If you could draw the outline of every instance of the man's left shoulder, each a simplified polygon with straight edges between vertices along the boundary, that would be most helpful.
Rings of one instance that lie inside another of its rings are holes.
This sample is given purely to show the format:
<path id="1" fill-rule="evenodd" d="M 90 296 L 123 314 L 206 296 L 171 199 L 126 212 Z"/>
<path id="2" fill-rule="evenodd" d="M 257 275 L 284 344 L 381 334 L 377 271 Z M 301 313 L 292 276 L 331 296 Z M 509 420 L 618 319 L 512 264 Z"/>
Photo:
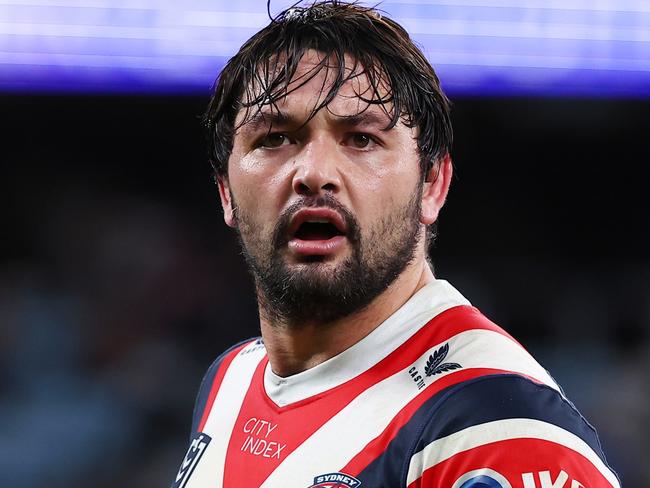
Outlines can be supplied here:
<path id="1" fill-rule="evenodd" d="M 433 383 L 437 383 L 437 388 L 475 379 L 488 375 L 513 374 L 531 379 L 535 383 L 544 384 L 560 392 L 560 388 L 550 375 L 521 344 L 503 329 L 488 319 L 475 308 L 470 306 L 459 306 L 450 309 L 435 317 L 412 339 L 412 343 L 419 351 L 419 357 L 413 365 L 421 373 L 426 387 Z M 447 376 L 451 376 L 442 381 Z"/>
<path id="2" fill-rule="evenodd" d="M 428 420 L 411 454 L 407 478 L 407 486 L 447 486 L 457 488 L 472 480 L 476 483 L 483 481 L 479 486 L 538 488 L 542 487 L 593 488 L 619 487 L 619 481 L 607 463 L 595 431 L 571 403 L 556 389 L 515 374 L 499 374 L 482 376 L 450 387 L 429 411 Z"/>
<path id="3" fill-rule="evenodd" d="M 554 487 L 572 488 L 619 487 L 618 479 L 606 462 L 596 432 L 567 398 L 548 372 L 511 336 L 472 307 L 459 307 L 448 311 L 429 324 L 437 337 L 419 361 L 418 367 L 427 375 L 425 391 L 434 392 L 418 411 L 420 430 L 411 452 L 406 481 L 408 487 L 447 486 L 453 488 L 478 485 L 506 488 L 516 486 L 527 488 Z"/>

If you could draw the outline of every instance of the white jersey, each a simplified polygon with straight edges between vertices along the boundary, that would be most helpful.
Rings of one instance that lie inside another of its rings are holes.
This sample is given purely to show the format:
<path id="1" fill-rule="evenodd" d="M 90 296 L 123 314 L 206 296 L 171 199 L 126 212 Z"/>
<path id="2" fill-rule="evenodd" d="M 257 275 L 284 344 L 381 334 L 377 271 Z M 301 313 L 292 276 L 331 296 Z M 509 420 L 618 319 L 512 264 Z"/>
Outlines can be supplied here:
<path id="1" fill-rule="evenodd" d="M 320 488 L 324 487 L 373 488 L 420 487 L 467 488 L 619 488 L 619 480 L 606 463 L 595 432 L 566 399 L 553 379 L 511 336 L 487 319 L 446 281 L 437 280 L 424 287 L 373 332 L 347 350 L 317 366 L 284 379 L 272 373 L 264 345 L 259 338 L 235 346 L 218 358 L 206 374 L 197 400 L 190 446 L 174 483 L 173 488 Z"/>

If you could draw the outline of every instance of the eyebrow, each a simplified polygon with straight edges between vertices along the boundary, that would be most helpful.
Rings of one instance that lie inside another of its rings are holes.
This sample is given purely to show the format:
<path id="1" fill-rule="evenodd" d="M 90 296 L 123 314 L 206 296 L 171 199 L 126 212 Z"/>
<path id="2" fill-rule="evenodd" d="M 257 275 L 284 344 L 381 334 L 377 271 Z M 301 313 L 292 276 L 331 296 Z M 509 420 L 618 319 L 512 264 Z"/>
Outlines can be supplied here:
<path id="1" fill-rule="evenodd" d="M 276 111 L 271 112 L 265 111 L 259 111 L 246 119 L 242 125 L 242 128 L 253 131 L 272 126 L 299 126 L 303 123 L 296 117 L 282 112 Z"/>
<path id="2" fill-rule="evenodd" d="M 279 111 L 259 111 L 246 119 L 241 127 L 246 130 L 255 131 L 273 126 L 290 127 L 300 127 L 305 124 L 305 120 L 296 116 Z M 388 127 L 390 124 L 390 119 L 385 114 L 367 110 L 357 114 L 346 116 L 339 116 L 333 115 L 334 123 L 350 128 L 362 126 L 377 126 Z"/>
<path id="3" fill-rule="evenodd" d="M 365 111 L 358 114 L 352 115 L 351 116 L 337 117 L 337 121 L 343 125 L 349 127 L 381 125 L 383 127 L 388 127 L 390 124 L 390 119 L 383 113 L 378 113 L 374 111 Z"/>

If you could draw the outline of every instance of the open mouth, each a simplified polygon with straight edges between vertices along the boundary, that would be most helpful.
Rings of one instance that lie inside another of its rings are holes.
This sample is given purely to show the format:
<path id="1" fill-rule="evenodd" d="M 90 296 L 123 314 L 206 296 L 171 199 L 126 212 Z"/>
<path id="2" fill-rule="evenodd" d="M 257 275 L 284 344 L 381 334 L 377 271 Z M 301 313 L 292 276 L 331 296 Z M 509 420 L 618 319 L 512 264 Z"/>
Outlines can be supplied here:
<path id="1" fill-rule="evenodd" d="M 297 212 L 293 217 L 290 224 L 288 246 L 293 253 L 304 256 L 325 256 L 334 254 L 345 244 L 347 228 L 345 221 L 341 215 L 331 208 L 305 208 Z"/>
<path id="2" fill-rule="evenodd" d="M 345 235 L 333 224 L 325 219 L 320 221 L 307 221 L 302 223 L 298 228 L 294 235 L 295 238 L 308 241 L 317 240 L 328 240 L 334 237 Z"/>

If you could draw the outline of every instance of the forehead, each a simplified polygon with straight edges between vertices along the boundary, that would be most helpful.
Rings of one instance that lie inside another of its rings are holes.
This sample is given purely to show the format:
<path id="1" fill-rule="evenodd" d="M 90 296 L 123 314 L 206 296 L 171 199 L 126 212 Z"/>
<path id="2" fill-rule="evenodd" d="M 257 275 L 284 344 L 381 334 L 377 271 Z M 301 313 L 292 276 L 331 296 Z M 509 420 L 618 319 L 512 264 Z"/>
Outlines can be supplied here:
<path id="1" fill-rule="evenodd" d="M 237 118 L 238 125 L 244 125 L 249 118 L 260 112 L 287 111 L 302 112 L 309 118 L 324 108 L 333 115 L 342 117 L 356 115 L 369 110 L 384 114 L 388 125 L 391 118 L 392 104 L 390 100 L 392 90 L 383 72 L 373 66 L 366 68 L 351 55 L 346 55 L 341 59 L 332 55 L 328 56 L 316 50 L 308 50 L 299 60 L 289 82 L 275 82 L 287 65 L 280 55 L 270 61 L 271 70 L 267 69 L 268 65 L 261 66 L 259 76 L 252 81 L 245 91 Z"/>

